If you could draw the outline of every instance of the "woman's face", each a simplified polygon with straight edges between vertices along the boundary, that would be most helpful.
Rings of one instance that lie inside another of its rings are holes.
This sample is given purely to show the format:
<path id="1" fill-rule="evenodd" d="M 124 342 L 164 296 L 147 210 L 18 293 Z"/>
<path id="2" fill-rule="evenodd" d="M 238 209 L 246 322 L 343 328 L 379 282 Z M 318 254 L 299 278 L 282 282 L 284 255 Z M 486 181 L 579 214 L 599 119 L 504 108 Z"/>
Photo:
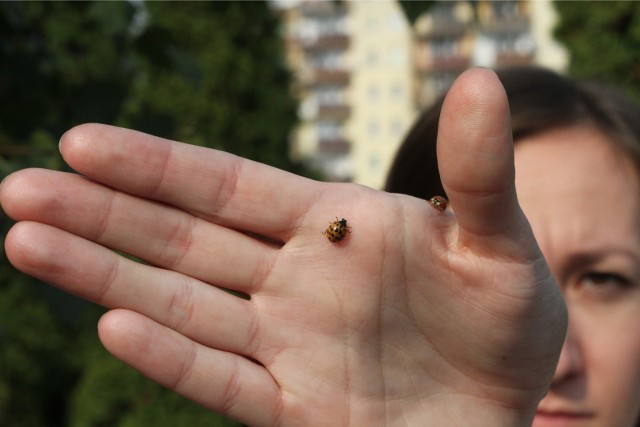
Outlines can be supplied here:
<path id="1" fill-rule="evenodd" d="M 528 217 L 541 248 L 563 292 L 569 311 L 569 329 L 554 379 L 547 395 L 540 404 L 533 427 L 566 426 L 635 427 L 640 415 L 640 178 L 629 160 L 615 150 L 602 133 L 587 124 L 548 131 L 522 139 L 516 145 L 516 185 L 521 206 Z"/>

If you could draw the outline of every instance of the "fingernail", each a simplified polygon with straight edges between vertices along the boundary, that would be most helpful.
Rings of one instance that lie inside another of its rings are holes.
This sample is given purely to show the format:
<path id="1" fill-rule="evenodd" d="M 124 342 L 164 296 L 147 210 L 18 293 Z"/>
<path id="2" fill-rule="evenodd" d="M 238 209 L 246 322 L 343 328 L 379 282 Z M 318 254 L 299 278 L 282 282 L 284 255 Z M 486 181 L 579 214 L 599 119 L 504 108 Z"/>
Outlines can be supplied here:
<path id="1" fill-rule="evenodd" d="M 60 137 L 58 145 L 59 150 L 60 152 L 61 145 L 63 140 L 65 136 L 68 131 L 66 132 Z"/>

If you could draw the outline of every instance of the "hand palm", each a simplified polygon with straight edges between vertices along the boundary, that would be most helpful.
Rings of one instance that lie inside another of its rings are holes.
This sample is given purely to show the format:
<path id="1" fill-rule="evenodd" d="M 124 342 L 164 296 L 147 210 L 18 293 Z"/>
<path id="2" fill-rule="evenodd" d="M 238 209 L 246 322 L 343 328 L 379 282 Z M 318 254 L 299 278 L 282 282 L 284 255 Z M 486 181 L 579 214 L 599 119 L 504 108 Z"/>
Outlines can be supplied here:
<path id="1" fill-rule="evenodd" d="M 34 170 L 3 185 L 3 207 L 21 222 L 7 238 L 8 255 L 19 269 L 114 309 L 101 320 L 100 336 L 110 351 L 154 379 L 215 410 L 256 425 L 368 425 L 397 420 L 424 425 L 456 424 L 450 413 L 488 412 L 487 419 L 502 411 L 519 413 L 529 412 L 549 382 L 562 340 L 562 304 L 512 192 L 513 177 L 505 191 L 503 171 L 478 178 L 478 168 L 457 170 L 458 161 L 445 152 L 441 169 L 456 213 L 436 211 L 424 201 L 348 185 L 316 183 L 217 152 L 167 142 L 133 132 L 96 126 L 74 131 L 65 137 L 62 151 L 71 167 L 121 192 L 69 175 Z M 337 214 L 348 219 L 353 231 L 340 243 L 330 243 L 321 233 Z M 144 266 L 119 257 L 101 246 L 111 247 L 144 259 L 158 267 Z M 455 118 L 447 127 L 445 109 L 441 134 L 460 131 Z M 209 284 L 250 295 L 251 300 L 240 299 Z M 486 192 L 464 188 L 467 182 L 488 186 Z M 500 221 L 491 220 L 495 204 L 502 211 Z M 469 130 L 482 134 L 482 125 Z M 477 198 L 494 191 L 497 196 Z M 101 138 L 111 143 L 94 145 Z"/>

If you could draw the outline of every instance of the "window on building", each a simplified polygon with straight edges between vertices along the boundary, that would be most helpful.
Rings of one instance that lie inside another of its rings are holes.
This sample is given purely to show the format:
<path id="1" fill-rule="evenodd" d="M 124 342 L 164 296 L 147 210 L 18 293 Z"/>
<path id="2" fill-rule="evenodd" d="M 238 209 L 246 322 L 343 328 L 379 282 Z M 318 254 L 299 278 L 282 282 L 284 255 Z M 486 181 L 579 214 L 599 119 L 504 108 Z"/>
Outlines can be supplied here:
<path id="1" fill-rule="evenodd" d="M 341 140 L 343 135 L 342 131 L 342 127 L 339 122 L 329 121 L 319 121 L 315 127 L 316 132 L 316 136 L 319 141 L 334 141 Z"/>
<path id="2" fill-rule="evenodd" d="M 370 15 L 366 18 L 365 22 L 365 26 L 366 30 L 371 32 L 375 32 L 379 31 L 380 24 L 379 21 L 378 17 Z"/>
<path id="3" fill-rule="evenodd" d="M 394 101 L 399 101 L 403 100 L 404 96 L 404 89 L 402 84 L 400 83 L 393 83 L 389 90 L 390 99 Z"/>
<path id="4" fill-rule="evenodd" d="M 454 19 L 454 15 L 456 4 L 458 2 L 443 2 L 436 2 L 430 10 L 430 12 L 435 20 L 450 20 Z"/>
<path id="5" fill-rule="evenodd" d="M 401 137 L 405 130 L 403 121 L 399 119 L 395 119 L 390 122 L 390 126 L 389 131 L 391 136 L 395 138 Z"/>
<path id="6" fill-rule="evenodd" d="M 519 9 L 519 5 L 517 1 L 498 1 L 494 2 L 490 2 L 493 10 L 493 15 L 496 20 L 505 20 L 512 19 L 518 17 L 520 13 Z"/>
<path id="7" fill-rule="evenodd" d="M 406 64 L 408 59 L 405 50 L 397 46 L 390 48 L 388 52 L 387 51 L 388 63 L 392 66 L 402 66 Z"/>
<path id="8" fill-rule="evenodd" d="M 379 174 L 380 173 L 381 163 L 380 159 L 377 155 L 373 154 L 369 157 L 369 173 L 375 175 Z"/>
<path id="9" fill-rule="evenodd" d="M 405 27 L 406 23 L 405 19 L 402 13 L 398 12 L 395 12 L 390 14 L 387 18 L 387 26 L 390 31 L 399 32 Z"/>
<path id="10" fill-rule="evenodd" d="M 427 93 L 433 94 L 432 96 L 436 97 L 448 90 L 452 84 L 456 77 L 456 73 L 433 73 L 426 81 L 427 86 L 426 89 Z"/>
<path id="11" fill-rule="evenodd" d="M 333 13 L 304 15 L 296 26 L 296 32 L 303 43 L 314 43 L 318 38 L 323 37 L 346 34 L 348 30 L 348 22 L 346 14 L 344 10 L 334 9 Z"/>
<path id="12" fill-rule="evenodd" d="M 303 44 L 314 42 L 318 37 L 318 30 L 316 25 L 316 21 L 311 19 L 302 19 L 297 29 L 298 31 L 298 35 Z"/>
<path id="13" fill-rule="evenodd" d="M 378 53 L 377 51 L 372 49 L 367 52 L 366 56 L 365 61 L 368 66 L 373 66 L 377 64 L 378 62 Z"/>
<path id="14" fill-rule="evenodd" d="M 380 136 L 380 125 L 378 121 L 376 120 L 370 120 L 367 126 L 367 133 L 368 137 L 372 140 L 378 139 Z"/>
<path id="15" fill-rule="evenodd" d="M 344 104 L 344 95 L 342 86 L 329 85 L 317 86 L 313 91 L 313 96 L 316 101 L 318 106 L 331 106 L 340 105 Z"/>
<path id="16" fill-rule="evenodd" d="M 315 67 L 320 69 L 333 70 L 340 70 L 345 68 L 345 59 L 344 52 L 340 50 L 326 50 L 319 52 L 315 53 L 309 60 L 311 64 Z"/>
<path id="17" fill-rule="evenodd" d="M 378 101 L 380 97 L 380 91 L 377 85 L 373 84 L 372 84 L 368 87 L 367 92 L 367 98 L 369 102 L 374 103 Z"/>
<path id="18" fill-rule="evenodd" d="M 496 50 L 500 53 L 513 53 L 522 55 L 532 53 L 535 47 L 535 43 L 532 39 L 529 34 L 523 33 L 512 33 L 510 34 L 502 34 L 495 37 Z"/>
<path id="19" fill-rule="evenodd" d="M 347 21 L 345 16 L 331 16 L 316 20 L 317 31 L 320 36 L 325 36 L 342 35 L 347 33 Z"/>
<path id="20" fill-rule="evenodd" d="M 457 56 L 458 52 L 458 43 L 457 39 L 445 37 L 439 37 L 431 40 L 431 48 L 433 56 L 438 57 L 453 57 Z"/>

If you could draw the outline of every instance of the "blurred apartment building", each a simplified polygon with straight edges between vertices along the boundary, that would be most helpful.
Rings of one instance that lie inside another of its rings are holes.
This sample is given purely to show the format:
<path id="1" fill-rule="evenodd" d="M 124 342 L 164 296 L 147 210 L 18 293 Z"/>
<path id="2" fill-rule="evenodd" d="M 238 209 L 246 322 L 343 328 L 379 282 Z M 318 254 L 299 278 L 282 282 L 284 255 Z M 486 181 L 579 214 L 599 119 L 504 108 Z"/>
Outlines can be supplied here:
<path id="1" fill-rule="evenodd" d="M 477 65 L 494 68 L 520 64 L 538 64 L 559 70 L 563 69 L 567 61 L 565 51 L 554 42 L 551 34 L 555 17 L 551 0 L 523 1 L 438 1 L 412 25 L 408 22 L 399 4 L 394 0 L 360 1 L 302 0 L 290 4 L 282 10 L 286 24 L 285 38 L 288 60 L 296 78 L 294 91 L 299 100 L 300 124 L 293 137 L 292 156 L 303 159 L 324 174 L 327 180 L 356 182 L 375 188 L 380 188 L 398 146 L 420 110 L 429 104 L 448 87 L 460 72 Z"/>

